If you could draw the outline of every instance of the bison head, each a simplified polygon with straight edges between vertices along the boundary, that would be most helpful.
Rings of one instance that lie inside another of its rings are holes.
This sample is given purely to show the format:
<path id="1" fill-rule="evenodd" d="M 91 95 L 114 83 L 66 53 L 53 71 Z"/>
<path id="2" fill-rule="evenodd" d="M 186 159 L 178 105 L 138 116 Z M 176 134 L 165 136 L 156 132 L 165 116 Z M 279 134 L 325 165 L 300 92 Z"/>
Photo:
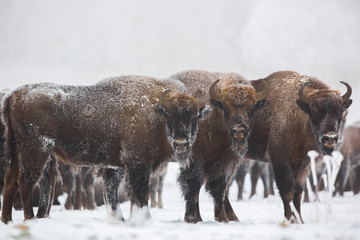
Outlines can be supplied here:
<path id="1" fill-rule="evenodd" d="M 201 106 L 196 98 L 186 94 L 172 94 L 170 90 L 165 90 L 161 96 L 160 102 L 154 108 L 154 110 L 162 115 L 166 118 L 166 131 L 169 142 L 179 162 L 183 167 L 189 165 L 189 154 L 197 136 L 198 128 L 198 120 L 209 114 L 210 108 L 209 106 Z"/>
<path id="2" fill-rule="evenodd" d="M 216 92 L 216 86 L 220 80 L 216 80 L 211 86 L 209 91 L 211 98 L 210 102 L 223 113 L 226 128 L 232 140 L 232 147 L 238 154 L 243 155 L 247 149 L 247 139 L 250 134 L 253 116 L 255 111 L 263 106 L 267 103 L 265 99 L 267 97 L 269 90 L 268 82 L 263 81 L 263 90 L 260 92 L 256 92 L 254 88 L 250 86 L 241 84 L 233 84 L 223 88 L 220 93 Z"/>
<path id="3" fill-rule="evenodd" d="M 306 94 L 304 90 L 307 86 L 314 84 L 314 81 L 309 81 L 302 85 L 299 91 L 299 98 L 297 102 L 301 109 L 309 115 L 311 131 L 320 146 L 322 151 L 327 154 L 331 154 L 335 148 L 340 137 L 344 120 L 344 115 L 348 107 L 351 105 L 352 101 L 350 98 L 352 91 L 351 86 L 344 82 L 340 82 L 347 87 L 347 91 L 342 97 L 338 91 L 330 90 L 326 88 L 309 91 Z"/>

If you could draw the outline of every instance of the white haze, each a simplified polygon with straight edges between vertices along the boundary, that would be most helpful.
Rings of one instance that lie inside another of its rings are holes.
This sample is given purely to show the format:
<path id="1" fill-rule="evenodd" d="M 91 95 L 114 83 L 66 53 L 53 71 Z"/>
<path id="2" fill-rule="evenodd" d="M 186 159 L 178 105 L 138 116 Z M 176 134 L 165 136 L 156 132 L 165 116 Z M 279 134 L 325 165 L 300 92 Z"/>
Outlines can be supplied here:
<path id="1" fill-rule="evenodd" d="M 70 84 L 92 84 L 107 77 L 128 74 L 140 74 L 158 77 L 165 77 L 180 71 L 190 69 L 202 69 L 227 72 L 237 72 L 249 79 L 256 79 L 264 77 L 277 70 L 295 70 L 302 74 L 315 76 L 343 92 L 347 89 L 338 81 L 346 81 L 352 85 L 354 104 L 348 118 L 350 123 L 360 118 L 354 109 L 359 98 L 357 91 L 359 84 L 357 80 L 360 75 L 360 2 L 356 0 L 269 0 L 256 0 L 252 1 L 240 0 L 184 0 L 180 1 L 168 0 L 143 1 L 139 0 L 126 1 L 110 0 L 105 1 L 87 0 L 72 1 L 20 0 L 14 1 L 0 0 L 0 88 L 13 88 L 27 83 L 40 82 L 50 82 Z"/>

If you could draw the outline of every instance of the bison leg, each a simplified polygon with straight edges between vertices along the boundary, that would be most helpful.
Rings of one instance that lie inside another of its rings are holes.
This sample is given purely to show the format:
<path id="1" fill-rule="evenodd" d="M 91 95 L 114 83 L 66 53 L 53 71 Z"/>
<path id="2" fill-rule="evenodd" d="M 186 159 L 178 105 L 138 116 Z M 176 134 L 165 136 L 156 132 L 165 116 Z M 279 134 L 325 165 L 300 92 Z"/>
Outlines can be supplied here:
<path id="1" fill-rule="evenodd" d="M 225 196 L 224 205 L 225 207 L 226 215 L 229 221 L 234 221 L 239 222 L 239 221 L 235 213 L 234 212 L 232 207 L 229 201 L 228 196 Z"/>
<path id="2" fill-rule="evenodd" d="M 158 185 L 158 177 L 156 176 L 154 176 L 150 178 L 149 187 L 149 193 L 151 201 L 151 208 L 153 208 L 157 207 L 157 203 L 156 196 Z"/>
<path id="3" fill-rule="evenodd" d="M 215 220 L 221 222 L 229 222 L 229 220 L 226 215 L 224 202 L 225 198 L 226 182 L 224 177 L 220 177 L 220 178 L 209 180 L 206 185 L 206 189 L 214 199 L 214 212 Z"/>
<path id="4" fill-rule="evenodd" d="M 106 168 L 103 173 L 104 187 L 104 201 L 107 207 L 109 216 L 113 218 L 116 218 L 120 220 L 120 221 L 124 221 L 124 218 L 118 202 L 118 189 L 120 185 L 120 183 L 126 172 L 122 169 L 118 169 Z"/>
<path id="5" fill-rule="evenodd" d="M 57 175 L 56 172 L 56 161 L 52 156 L 47 163 L 43 173 L 43 175 L 39 183 L 40 187 L 40 191 L 39 206 L 36 218 L 44 218 L 49 216 L 51 206 L 53 201 L 54 195 L 54 191 L 56 180 Z"/>
<path id="6" fill-rule="evenodd" d="M 2 222 L 7 223 L 12 220 L 12 209 L 14 198 L 19 186 L 18 187 L 18 182 L 19 168 L 17 163 L 17 159 L 12 163 L 11 163 L 6 172 L 4 182 L 3 207 L 2 205 Z"/>
<path id="7" fill-rule="evenodd" d="M 284 215 L 287 220 L 290 220 L 293 215 L 290 205 L 290 203 L 293 199 L 294 189 L 294 181 L 292 173 L 289 167 L 285 165 L 282 165 L 278 166 L 274 164 L 273 166 L 274 168 L 274 172 L 275 178 L 284 207 Z"/>
<path id="8" fill-rule="evenodd" d="M 295 189 L 294 195 L 293 197 L 293 201 L 295 208 L 299 215 L 301 223 L 305 223 L 304 222 L 301 215 L 301 203 L 303 188 L 300 184 L 296 184 Z"/>
<path id="9" fill-rule="evenodd" d="M 164 175 L 160 175 L 162 176 L 159 176 L 158 182 L 157 193 L 158 193 L 157 206 L 159 208 L 163 208 L 162 195 L 163 185 L 164 179 Z"/>
<path id="10" fill-rule="evenodd" d="M 147 219 L 151 218 L 150 212 L 148 208 L 149 190 L 149 184 L 150 170 L 148 166 L 144 164 L 140 164 L 138 165 L 134 165 L 129 168 L 129 185 L 131 196 L 131 201 L 132 209 L 130 213 L 130 219 L 134 219 L 133 206 L 136 206 L 141 210 L 144 215 L 143 218 Z"/>
<path id="11" fill-rule="evenodd" d="M 2 166 L 0 166 L 0 194 L 1 196 L 4 186 L 4 181 L 6 170 L 6 166 L 4 165 Z M 1 200 L 0 202 L 0 210 L 1 208 Z M 0 161 L 1 163 L 1 159 Z"/>
<path id="12" fill-rule="evenodd" d="M 21 172 L 19 178 L 19 184 L 22 202 L 24 212 L 24 216 L 25 220 L 34 218 L 34 214 L 32 204 L 32 198 L 34 186 L 41 176 L 43 168 L 41 166 L 36 168 L 24 167 Z"/>
<path id="13" fill-rule="evenodd" d="M 60 163 L 59 167 L 61 175 L 63 180 L 63 184 L 62 189 L 63 187 L 63 192 L 67 193 L 67 199 L 65 203 L 65 209 L 69 210 L 73 209 L 73 197 L 75 189 L 75 178 L 71 171 L 70 167 L 69 165 L 61 164 Z"/>
<path id="14" fill-rule="evenodd" d="M 238 186 L 238 200 L 242 200 L 243 198 L 243 190 L 245 178 L 247 172 L 246 170 L 248 163 L 241 164 L 238 168 L 235 178 L 236 181 Z"/>
<path id="15" fill-rule="evenodd" d="M 77 210 L 83 209 L 82 208 L 83 203 L 82 200 L 82 185 L 83 180 L 82 178 L 81 171 L 80 171 L 76 174 L 75 179 L 75 190 L 74 205 L 74 209 Z"/>
<path id="16" fill-rule="evenodd" d="M 270 181 L 269 170 L 268 165 L 263 165 L 263 168 L 261 170 L 261 178 L 263 182 L 264 190 L 264 198 L 267 198 L 270 194 Z"/>
<path id="17" fill-rule="evenodd" d="M 93 168 L 87 167 L 83 167 L 82 170 L 83 178 L 83 182 L 85 193 L 85 208 L 90 210 L 94 210 L 95 208 L 95 191 L 94 189 L 95 181 Z"/>
<path id="18" fill-rule="evenodd" d="M 261 171 L 258 165 L 258 163 L 256 163 L 252 166 L 250 174 L 251 176 L 251 191 L 250 198 L 254 196 L 256 194 L 256 190 L 257 184 L 259 177 L 259 171 Z"/>
<path id="19" fill-rule="evenodd" d="M 189 167 L 185 169 L 181 169 L 180 174 L 178 178 L 178 181 L 180 185 L 182 193 L 185 199 L 186 203 L 185 215 L 184 220 L 189 223 L 194 223 L 201 222 L 202 220 L 199 209 L 199 192 L 201 187 L 203 183 L 202 174 L 199 166 L 193 163 L 191 163 Z"/>

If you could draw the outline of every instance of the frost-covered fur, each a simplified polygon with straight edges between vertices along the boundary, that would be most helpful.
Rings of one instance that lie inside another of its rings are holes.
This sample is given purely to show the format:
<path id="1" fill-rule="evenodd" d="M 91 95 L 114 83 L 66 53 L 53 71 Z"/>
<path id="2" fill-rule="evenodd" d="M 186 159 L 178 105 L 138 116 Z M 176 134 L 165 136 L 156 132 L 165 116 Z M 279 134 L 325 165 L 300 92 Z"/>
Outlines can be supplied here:
<path id="1" fill-rule="evenodd" d="M 186 201 L 185 221 L 190 222 L 195 222 L 202 221 L 199 209 L 199 191 L 203 183 L 206 182 L 206 190 L 210 193 L 214 200 L 215 219 L 221 222 L 238 221 L 236 216 L 225 193 L 227 190 L 236 168 L 238 164 L 242 162 L 247 146 L 247 135 L 251 130 L 252 113 L 256 108 L 255 91 L 250 82 L 244 79 L 241 75 L 234 73 L 221 73 L 196 70 L 178 73 L 170 77 L 179 80 L 188 88 L 190 93 L 199 100 L 201 104 L 205 104 L 212 103 L 212 111 L 209 118 L 199 123 L 199 131 L 197 139 L 193 146 L 190 165 L 186 168 L 182 168 L 178 180 L 181 186 L 183 195 Z M 211 96 L 209 92 L 210 87 L 216 80 L 220 80 L 217 84 L 215 90 L 217 95 L 221 96 L 222 101 L 215 101 Z M 238 133 L 242 137 L 234 137 L 238 129 L 244 132 Z M 254 107 L 249 109 L 250 105 Z"/>
<path id="2" fill-rule="evenodd" d="M 315 150 L 325 154 L 330 154 L 334 148 L 325 147 L 329 140 L 334 144 L 341 135 L 342 123 L 343 114 L 351 103 L 351 99 L 343 100 L 339 92 L 331 90 L 323 83 L 317 79 L 289 71 L 283 71 L 274 73 L 263 79 L 269 83 L 270 89 L 268 97 L 269 103 L 267 106 L 255 112 L 253 130 L 248 139 L 248 148 L 247 157 L 256 160 L 270 159 L 272 164 L 277 185 L 284 204 L 285 216 L 289 220 L 293 215 L 289 203 L 293 201 L 296 209 L 301 214 L 300 208 L 302 192 L 306 177 L 310 171 L 309 166 L 309 160 L 306 153 L 311 150 Z M 309 81 L 313 83 L 306 86 L 303 91 L 304 95 L 309 96 L 310 102 L 308 104 L 299 99 L 299 91 L 302 85 Z M 255 89 L 259 88 L 260 80 L 252 82 Z M 333 139 L 327 140 L 326 134 L 337 137 Z M 302 219 L 297 219 L 297 221 L 302 221 Z"/>
<path id="3" fill-rule="evenodd" d="M 4 102 L 2 119 L 6 127 L 6 152 L 11 164 L 6 179 L 2 219 L 5 223 L 11 220 L 12 201 L 17 188 L 21 191 L 25 219 L 34 218 L 31 201 L 33 187 L 40 177 L 44 166 L 49 156 L 53 156 L 58 160 L 80 166 L 97 166 L 107 168 L 104 173 L 105 187 L 105 198 L 111 209 L 113 214 L 118 214 L 116 193 L 118 184 L 123 176 L 121 169 L 128 171 L 132 205 L 137 205 L 141 208 L 148 205 L 148 184 L 150 172 L 155 170 L 160 164 L 170 158 L 173 153 L 174 146 L 169 144 L 166 132 L 175 132 L 174 139 L 181 138 L 182 142 L 186 141 L 196 136 L 197 122 L 201 115 L 200 106 L 196 99 L 186 94 L 179 95 L 173 99 L 186 98 L 189 106 L 182 106 L 178 112 L 176 102 L 167 99 L 176 94 L 187 92 L 182 83 L 171 79 L 163 81 L 148 77 L 140 76 L 123 76 L 102 81 L 96 85 L 88 86 L 66 86 L 47 83 L 27 85 L 21 87 L 6 96 Z M 166 88 L 173 91 L 166 95 L 165 103 L 160 101 Z M 182 155 L 186 155 L 188 149 L 182 149 Z M 183 130 L 177 131 L 178 125 Z"/>

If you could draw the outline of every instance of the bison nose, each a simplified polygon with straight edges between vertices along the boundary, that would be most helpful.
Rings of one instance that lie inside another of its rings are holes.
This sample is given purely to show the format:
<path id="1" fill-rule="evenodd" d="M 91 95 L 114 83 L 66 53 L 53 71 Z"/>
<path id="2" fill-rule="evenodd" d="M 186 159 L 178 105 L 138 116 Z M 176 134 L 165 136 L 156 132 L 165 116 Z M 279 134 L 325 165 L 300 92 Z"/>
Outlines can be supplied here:
<path id="1" fill-rule="evenodd" d="M 328 148 L 334 148 L 337 143 L 338 139 L 338 135 L 336 133 L 330 132 L 332 133 L 328 133 L 323 135 L 321 140 L 323 145 Z"/>
<path id="2" fill-rule="evenodd" d="M 188 151 L 189 147 L 189 141 L 185 139 L 176 139 L 173 143 L 174 150 L 178 153 L 186 153 Z"/>
<path id="3" fill-rule="evenodd" d="M 237 125 L 232 128 L 232 134 L 235 139 L 242 139 L 246 137 L 247 133 L 247 132 L 246 128 Z"/>

